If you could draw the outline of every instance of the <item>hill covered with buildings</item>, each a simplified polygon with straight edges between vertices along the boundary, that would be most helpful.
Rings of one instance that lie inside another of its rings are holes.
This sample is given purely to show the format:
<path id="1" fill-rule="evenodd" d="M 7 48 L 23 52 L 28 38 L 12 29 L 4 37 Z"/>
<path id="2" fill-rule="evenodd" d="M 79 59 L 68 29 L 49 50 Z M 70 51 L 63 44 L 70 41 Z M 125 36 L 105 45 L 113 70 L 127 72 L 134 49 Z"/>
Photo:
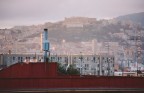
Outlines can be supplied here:
<path id="1" fill-rule="evenodd" d="M 49 32 L 49 40 L 51 44 L 51 54 L 55 54 L 59 55 L 66 54 L 81 54 L 79 53 L 86 54 L 106 54 L 115 55 L 117 61 L 122 59 L 127 60 L 127 59 L 132 60 L 134 59 L 135 53 L 138 50 L 135 50 L 135 45 L 136 39 L 140 34 L 140 42 L 141 42 L 143 42 L 144 38 L 144 29 L 143 25 L 138 24 L 132 21 L 123 20 L 119 20 L 123 17 L 114 18 L 116 19 L 106 20 L 97 20 L 96 18 L 78 17 L 71 17 L 69 18 L 65 18 L 65 19 L 54 23 L 50 22 L 45 23 L 40 25 L 24 26 L 16 26 L 10 29 L 0 29 L 0 49 L 1 53 L 8 53 L 9 49 L 12 53 L 42 53 L 41 46 L 41 32 L 42 34 L 44 28 L 48 28 Z M 142 51 L 144 47 L 143 43 L 141 43 L 141 45 L 140 47 Z M 128 15 L 125 16 L 128 17 Z M 131 14 L 130 17 L 132 16 Z M 136 16 L 135 19 L 137 18 Z"/>
<path id="2" fill-rule="evenodd" d="M 144 12 L 140 12 L 142 13 L 138 13 L 130 14 L 126 15 L 117 17 L 116 19 L 122 21 L 130 21 L 141 25 L 144 26 L 144 20 L 143 22 L 144 18 Z"/>

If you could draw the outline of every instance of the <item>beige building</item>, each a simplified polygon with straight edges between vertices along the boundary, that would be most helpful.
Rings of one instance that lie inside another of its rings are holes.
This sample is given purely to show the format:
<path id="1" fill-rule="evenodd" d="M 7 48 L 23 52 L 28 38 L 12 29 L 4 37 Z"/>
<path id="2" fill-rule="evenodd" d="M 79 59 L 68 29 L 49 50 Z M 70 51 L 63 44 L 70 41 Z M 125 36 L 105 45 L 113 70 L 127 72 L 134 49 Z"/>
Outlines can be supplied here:
<path id="1" fill-rule="evenodd" d="M 67 27 L 67 28 L 74 27 L 83 27 L 85 25 L 91 24 L 95 22 L 96 22 L 96 18 L 92 18 L 82 17 L 73 17 L 69 18 L 65 18 L 63 25 Z"/>

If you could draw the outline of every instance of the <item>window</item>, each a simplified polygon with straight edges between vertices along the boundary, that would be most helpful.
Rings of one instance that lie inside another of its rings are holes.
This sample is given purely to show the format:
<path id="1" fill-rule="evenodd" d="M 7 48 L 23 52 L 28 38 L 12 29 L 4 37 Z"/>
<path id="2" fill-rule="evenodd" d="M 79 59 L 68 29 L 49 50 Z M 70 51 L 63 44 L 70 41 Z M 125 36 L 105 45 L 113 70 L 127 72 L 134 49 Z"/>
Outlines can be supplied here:
<path id="1" fill-rule="evenodd" d="M 89 67 L 89 64 L 85 64 L 85 67 Z"/>
<path id="2" fill-rule="evenodd" d="M 96 58 L 94 56 L 93 58 L 94 64 L 96 62 Z"/>
<path id="3" fill-rule="evenodd" d="M 95 70 L 95 68 L 91 68 L 91 70 Z"/>
<path id="4" fill-rule="evenodd" d="M 18 61 L 19 60 L 22 58 L 18 57 Z"/>
<path id="5" fill-rule="evenodd" d="M 76 57 L 74 57 L 73 60 L 73 62 L 76 62 Z"/>
<path id="6" fill-rule="evenodd" d="M 53 57 L 51 57 L 51 61 L 53 61 Z"/>
<path id="7" fill-rule="evenodd" d="M 21 62 L 23 62 L 23 57 L 21 57 Z"/>
<path id="8" fill-rule="evenodd" d="M 99 60 L 100 60 L 99 56 L 98 59 Z"/>
<path id="9" fill-rule="evenodd" d="M 62 57 L 59 57 L 58 61 L 59 59 L 60 63 L 62 61 Z"/>
<path id="10" fill-rule="evenodd" d="M 65 57 L 65 62 L 68 62 L 68 57 Z"/>
<path id="11" fill-rule="evenodd" d="M 89 61 L 89 57 L 87 57 L 87 61 Z"/>
<path id="12" fill-rule="evenodd" d="M 36 59 L 36 57 L 33 57 L 33 59 Z"/>
<path id="13" fill-rule="evenodd" d="M 114 58 L 113 56 L 113 60 L 114 62 Z"/>
<path id="14" fill-rule="evenodd" d="M 13 57 L 13 60 L 15 60 L 15 57 Z"/>
<path id="15" fill-rule="evenodd" d="M 89 64 L 85 64 L 85 68 L 83 69 L 88 70 L 89 68 Z"/>
<path id="16" fill-rule="evenodd" d="M 21 57 L 18 57 L 18 62 L 21 62 Z"/>
<path id="17" fill-rule="evenodd" d="M 59 56 L 57 59 L 59 63 Z"/>
<path id="18" fill-rule="evenodd" d="M 100 72 L 100 71 L 98 70 L 97 72 L 99 76 Z"/>
<path id="19" fill-rule="evenodd" d="M 109 58 L 107 58 L 107 61 L 109 61 Z"/>
<path id="20" fill-rule="evenodd" d="M 102 70 L 102 74 L 104 74 L 104 70 Z"/>

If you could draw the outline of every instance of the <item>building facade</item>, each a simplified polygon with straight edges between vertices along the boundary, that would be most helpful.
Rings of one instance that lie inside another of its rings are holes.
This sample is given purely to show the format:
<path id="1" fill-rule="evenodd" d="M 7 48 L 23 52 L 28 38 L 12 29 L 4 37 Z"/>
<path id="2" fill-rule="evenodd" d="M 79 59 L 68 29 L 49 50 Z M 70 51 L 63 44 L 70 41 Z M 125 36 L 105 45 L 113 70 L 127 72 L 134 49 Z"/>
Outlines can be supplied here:
<path id="1" fill-rule="evenodd" d="M 108 76 L 113 76 L 114 74 L 114 65 L 115 59 L 114 61 L 114 56 L 102 55 L 51 55 L 49 59 L 49 62 L 57 62 L 64 66 L 65 68 L 69 66 L 69 65 L 73 65 L 76 69 L 80 70 L 81 75 L 91 75 Z M 3 66 L 9 66 L 17 63 L 24 62 L 28 63 L 31 62 L 41 62 L 45 61 L 43 59 L 43 55 L 29 54 L 1 54 L 0 57 L 0 65 Z"/>

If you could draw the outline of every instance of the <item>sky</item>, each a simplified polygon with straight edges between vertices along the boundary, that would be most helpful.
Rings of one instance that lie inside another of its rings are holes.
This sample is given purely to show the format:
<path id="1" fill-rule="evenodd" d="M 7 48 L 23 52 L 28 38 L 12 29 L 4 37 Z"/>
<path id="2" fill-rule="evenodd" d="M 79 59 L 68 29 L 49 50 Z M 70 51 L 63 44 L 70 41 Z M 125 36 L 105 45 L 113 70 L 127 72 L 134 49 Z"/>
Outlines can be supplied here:
<path id="1" fill-rule="evenodd" d="M 0 0 L 0 28 L 9 28 L 14 26 L 23 25 L 33 25 L 42 24 L 46 22 L 54 22 L 62 20 L 64 20 L 65 17 L 73 17 L 75 16 L 88 17 L 100 19 L 106 18 L 105 19 L 113 18 L 119 16 L 133 13 L 144 12 L 144 0 Z"/>

